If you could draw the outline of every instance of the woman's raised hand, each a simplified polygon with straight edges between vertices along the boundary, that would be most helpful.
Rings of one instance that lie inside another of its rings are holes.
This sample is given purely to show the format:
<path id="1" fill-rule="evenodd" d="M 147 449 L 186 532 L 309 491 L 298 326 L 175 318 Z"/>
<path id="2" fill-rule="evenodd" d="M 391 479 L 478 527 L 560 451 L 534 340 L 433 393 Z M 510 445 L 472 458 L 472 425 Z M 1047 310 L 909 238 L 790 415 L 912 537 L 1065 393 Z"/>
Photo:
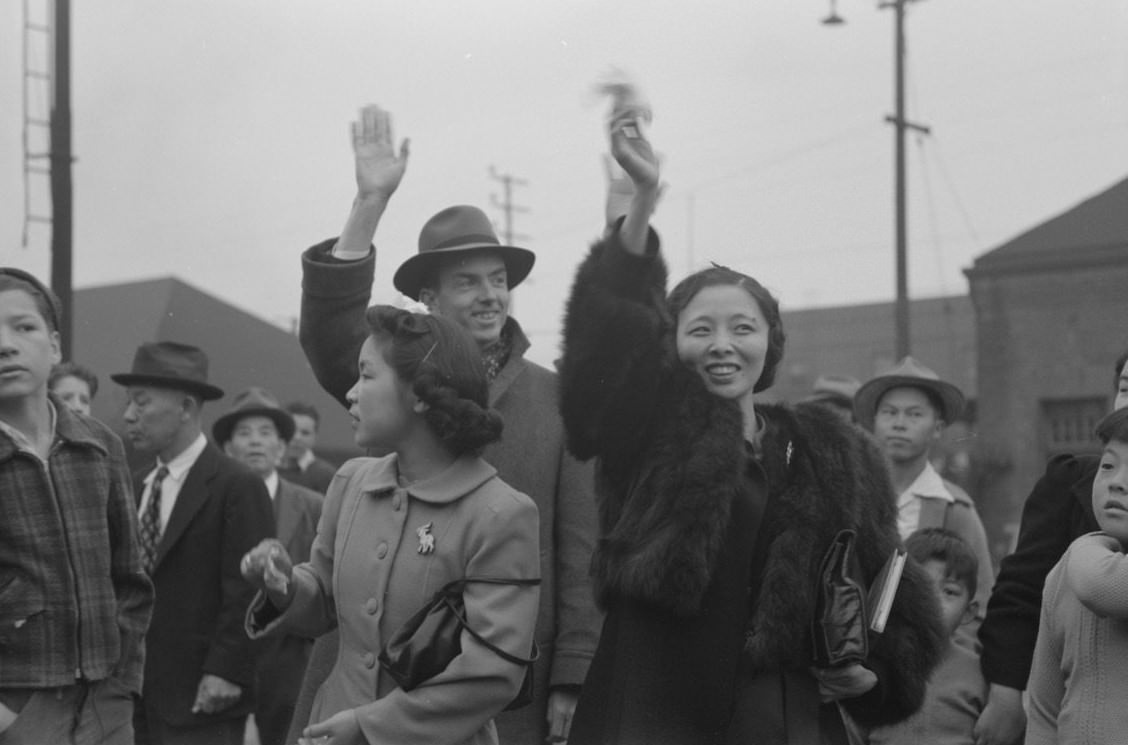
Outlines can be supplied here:
<path id="1" fill-rule="evenodd" d="M 655 153 L 642 128 L 645 120 L 644 111 L 636 105 L 617 106 L 613 109 L 608 126 L 611 153 L 615 160 L 629 178 L 636 192 L 658 194 L 661 184 L 659 159 Z"/>
<path id="2" fill-rule="evenodd" d="M 352 137 L 358 193 L 358 198 L 370 196 L 388 198 L 396 190 L 405 172 L 409 155 L 410 140 L 405 139 L 396 153 L 390 114 L 376 105 L 369 104 L 361 109 L 358 120 L 352 123 Z"/>
<path id="3" fill-rule="evenodd" d="M 275 607 L 283 611 L 289 604 L 291 596 L 293 566 L 292 562 L 284 546 L 276 539 L 269 538 L 263 540 L 243 557 L 240 567 L 242 576 L 257 589 L 265 593 Z"/>

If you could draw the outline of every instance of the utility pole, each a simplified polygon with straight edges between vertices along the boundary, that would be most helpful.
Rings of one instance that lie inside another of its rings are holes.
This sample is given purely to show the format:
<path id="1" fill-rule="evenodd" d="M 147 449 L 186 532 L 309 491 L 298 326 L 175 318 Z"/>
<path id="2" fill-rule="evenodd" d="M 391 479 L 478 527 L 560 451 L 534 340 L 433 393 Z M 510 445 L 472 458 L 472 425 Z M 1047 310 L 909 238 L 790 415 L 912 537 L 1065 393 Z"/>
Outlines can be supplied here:
<path id="1" fill-rule="evenodd" d="M 926 135 L 930 133 L 929 127 L 907 121 L 905 117 L 905 95 L 904 66 L 906 50 L 904 30 L 904 17 L 906 4 L 917 0 L 886 0 L 879 3 L 878 8 L 893 8 L 895 17 L 894 26 L 895 73 L 894 79 L 895 114 L 884 118 L 895 127 L 895 169 L 894 180 L 895 202 L 895 255 L 896 277 L 895 328 L 895 342 L 896 358 L 900 359 L 911 353 L 910 308 L 908 294 L 907 254 L 908 250 L 907 225 L 907 192 L 905 146 L 905 134 L 908 129 Z M 821 22 L 833 26 L 842 25 L 845 21 L 837 13 L 836 0 L 830 0 L 830 14 Z"/>
<path id="2" fill-rule="evenodd" d="M 51 287 L 59 297 L 62 305 L 59 333 L 61 337 L 63 359 L 70 359 L 72 348 L 73 311 L 72 306 L 72 238 L 73 234 L 72 133 L 70 98 L 70 0 L 55 0 L 54 37 L 54 103 L 50 118 L 51 145 L 50 162 L 52 205 L 52 258 Z"/>
<path id="3" fill-rule="evenodd" d="M 502 183 L 504 196 L 500 201 L 495 194 L 491 194 L 491 202 L 493 206 L 502 210 L 504 217 L 503 239 L 506 244 L 512 246 L 515 241 L 528 241 L 528 236 L 516 234 L 513 229 L 513 213 L 529 213 L 528 207 L 514 205 L 512 199 L 512 191 L 514 186 L 525 186 L 529 183 L 510 174 L 499 174 L 491 164 L 489 171 L 490 177 Z"/>
<path id="4" fill-rule="evenodd" d="M 906 121 L 904 106 L 905 93 L 904 70 L 905 50 L 904 21 L 905 5 L 912 0 L 892 0 L 879 4 L 880 8 L 890 8 L 894 9 L 895 53 L 895 115 L 885 119 L 895 126 L 895 242 L 896 264 L 896 300 L 895 309 L 896 331 L 896 359 L 900 359 L 911 353 L 910 309 L 908 295 L 907 262 L 907 195 L 905 141 L 906 130 L 911 129 L 923 134 L 930 134 L 930 128 Z"/>

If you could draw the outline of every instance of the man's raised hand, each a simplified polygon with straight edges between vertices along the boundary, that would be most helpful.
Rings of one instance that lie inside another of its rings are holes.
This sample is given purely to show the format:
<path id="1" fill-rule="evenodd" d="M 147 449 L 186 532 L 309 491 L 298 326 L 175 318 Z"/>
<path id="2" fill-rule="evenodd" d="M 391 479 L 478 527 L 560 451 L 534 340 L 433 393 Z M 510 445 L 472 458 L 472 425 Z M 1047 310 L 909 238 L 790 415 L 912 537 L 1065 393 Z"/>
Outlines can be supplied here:
<path id="1" fill-rule="evenodd" d="M 388 198 L 396 190 L 405 172 L 409 155 L 410 141 L 405 139 L 396 153 L 390 113 L 371 103 L 361 109 L 358 120 L 352 123 L 352 140 L 355 159 L 355 168 L 358 193 L 358 199 L 369 196 Z"/>

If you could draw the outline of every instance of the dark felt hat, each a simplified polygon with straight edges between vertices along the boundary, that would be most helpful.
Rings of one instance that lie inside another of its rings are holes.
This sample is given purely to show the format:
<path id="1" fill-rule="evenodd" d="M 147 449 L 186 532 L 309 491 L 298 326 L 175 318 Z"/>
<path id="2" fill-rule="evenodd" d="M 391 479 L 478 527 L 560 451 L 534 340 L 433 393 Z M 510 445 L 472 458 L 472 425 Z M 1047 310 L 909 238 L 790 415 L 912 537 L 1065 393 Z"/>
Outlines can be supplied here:
<path id="1" fill-rule="evenodd" d="M 292 415 L 282 408 L 273 394 L 261 387 L 251 387 L 236 396 L 230 411 L 217 419 L 213 426 L 213 435 L 215 442 L 221 445 L 228 441 L 236 424 L 242 419 L 251 416 L 264 416 L 270 418 L 274 423 L 282 440 L 289 442 L 294 433 L 295 425 Z"/>
<path id="2" fill-rule="evenodd" d="M 527 249 L 501 244 L 487 216 L 479 208 L 459 204 L 442 210 L 425 223 L 420 233 L 418 253 L 407 260 L 397 270 L 393 279 L 396 290 L 417 301 L 424 281 L 440 260 L 463 253 L 488 249 L 498 252 L 506 266 L 508 286 L 513 288 L 526 278 L 535 262 L 535 254 Z"/>
<path id="3" fill-rule="evenodd" d="M 125 386 L 136 385 L 147 385 L 184 391 L 198 395 L 206 401 L 220 399 L 224 394 L 223 390 L 207 382 L 208 372 L 208 357 L 202 350 L 194 346 L 168 341 L 144 343 L 136 351 L 131 372 L 110 375 L 112 381 Z"/>
<path id="4" fill-rule="evenodd" d="M 948 423 L 955 421 L 962 415 L 966 404 L 964 395 L 956 385 L 941 380 L 936 373 L 910 356 L 906 356 L 892 369 L 866 382 L 858 391 L 854 399 L 855 416 L 859 424 L 872 431 L 878 403 L 886 392 L 895 388 L 910 387 L 933 392 L 941 402 L 943 410 L 938 414 Z"/>

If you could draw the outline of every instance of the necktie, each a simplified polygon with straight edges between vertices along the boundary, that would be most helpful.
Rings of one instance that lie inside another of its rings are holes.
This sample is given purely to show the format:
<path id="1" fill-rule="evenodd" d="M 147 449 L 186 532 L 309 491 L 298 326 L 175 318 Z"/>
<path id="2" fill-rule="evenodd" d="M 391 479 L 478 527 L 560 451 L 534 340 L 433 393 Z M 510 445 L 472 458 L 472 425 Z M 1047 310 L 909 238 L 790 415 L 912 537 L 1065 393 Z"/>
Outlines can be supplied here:
<path id="1" fill-rule="evenodd" d="M 140 522 L 140 537 L 143 554 L 144 569 L 150 574 L 155 563 L 159 541 L 161 536 L 160 514 L 162 482 L 169 473 L 167 466 L 161 465 L 157 471 L 152 482 L 150 498 Z"/>

